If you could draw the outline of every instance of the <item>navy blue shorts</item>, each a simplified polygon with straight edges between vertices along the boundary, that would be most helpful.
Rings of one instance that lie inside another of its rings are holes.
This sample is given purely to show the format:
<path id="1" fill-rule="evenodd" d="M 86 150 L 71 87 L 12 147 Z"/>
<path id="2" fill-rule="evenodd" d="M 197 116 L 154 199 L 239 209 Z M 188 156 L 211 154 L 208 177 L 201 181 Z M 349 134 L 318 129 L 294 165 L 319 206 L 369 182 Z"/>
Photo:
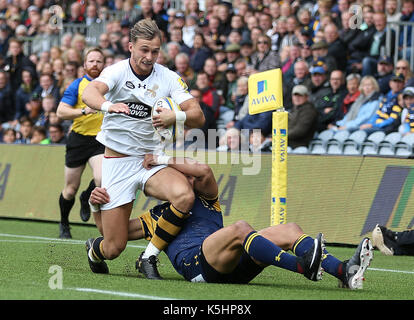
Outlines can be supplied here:
<path id="1" fill-rule="evenodd" d="M 230 283 L 245 284 L 249 282 L 262 272 L 263 268 L 255 263 L 246 252 L 243 253 L 237 266 L 230 274 L 224 274 L 220 273 L 210 266 L 206 260 L 202 251 L 202 245 L 189 250 L 186 253 L 181 259 L 181 264 L 180 268 L 185 279 L 189 281 L 196 282 L 221 283 Z"/>

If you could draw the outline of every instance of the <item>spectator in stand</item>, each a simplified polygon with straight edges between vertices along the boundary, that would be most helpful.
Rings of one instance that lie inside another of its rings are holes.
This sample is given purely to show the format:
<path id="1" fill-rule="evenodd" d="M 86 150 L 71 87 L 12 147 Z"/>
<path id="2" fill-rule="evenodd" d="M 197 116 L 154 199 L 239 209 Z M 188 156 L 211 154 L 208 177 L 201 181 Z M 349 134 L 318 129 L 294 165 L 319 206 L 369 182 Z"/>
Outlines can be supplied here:
<path id="1" fill-rule="evenodd" d="M 370 52 L 370 48 L 373 41 L 374 34 L 376 33 L 376 29 L 373 23 L 373 19 L 365 19 L 368 17 L 366 15 L 373 17 L 372 7 L 363 6 L 363 11 L 365 8 L 365 14 L 363 14 L 364 18 L 364 23 L 367 25 L 361 24 L 361 32 L 352 40 L 348 43 L 349 57 L 348 61 L 347 66 L 348 73 L 353 72 L 361 73 L 362 69 L 362 61 L 364 57 L 369 56 Z"/>
<path id="2" fill-rule="evenodd" d="M 175 42 L 169 42 L 167 45 L 167 54 L 170 62 L 171 62 L 168 66 L 171 70 L 175 71 L 176 70 L 175 61 L 176 56 L 180 53 L 180 49 L 181 47 L 179 43 Z"/>
<path id="3" fill-rule="evenodd" d="M 32 95 L 28 104 L 26 104 L 26 108 L 29 112 L 29 117 L 34 124 L 37 120 L 41 112 L 42 106 L 41 108 L 42 99 L 39 93 L 38 92 L 34 92 Z"/>
<path id="4" fill-rule="evenodd" d="M 8 76 L 5 71 L 0 71 L 0 129 L 3 128 L 9 127 L 14 119 L 16 111 L 15 109 L 13 93 L 9 80 Z"/>
<path id="5" fill-rule="evenodd" d="M 12 92 L 16 92 L 20 86 L 22 82 L 22 71 L 25 67 L 29 67 L 36 71 L 36 67 L 32 61 L 27 57 L 23 53 L 23 42 L 12 37 L 9 41 L 9 51 L 10 55 L 5 59 L 4 71 L 8 72 L 10 77 L 10 83 Z"/>
<path id="6" fill-rule="evenodd" d="M 303 60 L 298 60 L 294 65 L 294 76 L 292 80 L 288 82 L 284 81 L 283 84 L 284 89 L 283 90 L 283 100 L 285 109 L 288 110 L 292 108 L 292 99 L 291 99 L 293 87 L 300 84 L 306 86 L 310 91 L 311 83 L 311 79 L 309 70 L 309 66 L 307 62 Z"/>
<path id="7" fill-rule="evenodd" d="M 338 69 L 336 59 L 333 57 L 328 55 L 328 50 L 329 46 L 325 40 L 321 40 L 323 41 L 315 42 L 311 47 L 313 60 L 312 58 L 312 64 L 316 64 L 318 60 L 319 61 L 323 61 L 326 67 L 326 71 L 329 73 L 334 70 Z"/>
<path id="8" fill-rule="evenodd" d="M 358 36 L 361 31 L 360 29 L 356 28 L 350 28 L 350 24 L 351 18 L 355 15 L 351 12 L 346 11 L 341 14 L 341 20 L 342 28 L 339 29 L 339 37 L 343 42 L 346 46 L 348 48 L 350 42 Z M 345 2 L 348 0 L 340 0 Z"/>
<path id="9" fill-rule="evenodd" d="M 191 49 L 184 43 L 183 38 L 183 34 L 182 29 L 178 27 L 175 27 L 170 30 L 170 41 L 178 43 L 180 46 L 180 52 L 184 52 L 185 53 L 189 56 L 191 55 Z"/>
<path id="10" fill-rule="evenodd" d="M 220 110 L 220 98 L 215 89 L 210 85 L 209 78 L 207 73 L 203 71 L 202 71 L 197 74 L 196 79 L 196 87 L 201 91 L 202 95 L 201 101 L 205 103 L 207 105 L 213 110 L 215 119 L 218 119 L 219 114 Z"/>
<path id="11" fill-rule="evenodd" d="M 8 51 L 9 45 L 9 40 L 12 36 L 12 35 L 9 29 L 6 25 L 0 25 L 0 55 L 5 56 L 6 56 Z"/>
<path id="12" fill-rule="evenodd" d="M 202 33 L 197 32 L 194 37 L 194 42 L 192 52 L 190 58 L 190 65 L 196 73 L 203 69 L 205 63 L 208 58 L 213 56 L 213 53 L 210 48 L 206 46 L 204 37 Z"/>
<path id="13" fill-rule="evenodd" d="M 378 83 L 380 88 L 380 92 L 385 95 L 386 94 L 387 94 L 390 89 L 389 84 L 390 79 L 393 73 L 394 66 L 392 58 L 387 56 L 381 56 L 378 60 L 377 67 L 377 71 L 375 75 L 374 76 L 376 79 Z"/>
<path id="14" fill-rule="evenodd" d="M 272 36 L 273 32 L 272 18 L 270 14 L 265 12 L 262 12 L 259 16 L 259 26 L 262 30 L 264 34 L 270 37 Z"/>
<path id="15" fill-rule="evenodd" d="M 49 124 L 49 116 L 51 112 L 56 112 L 55 101 L 53 96 L 49 95 L 42 99 L 42 104 L 41 102 L 42 108 L 40 114 L 35 124 L 35 126 L 43 126 L 47 128 Z"/>
<path id="16" fill-rule="evenodd" d="M 401 125 L 400 125 L 398 130 L 402 135 L 413 134 L 414 134 L 414 87 L 406 87 L 403 91 L 402 96 L 403 94 L 403 106 L 404 108 L 401 115 Z"/>
<path id="17" fill-rule="evenodd" d="M 166 10 L 160 9 L 159 13 L 155 13 L 153 9 L 153 1 L 151 0 L 141 0 L 140 4 L 141 8 L 141 13 L 132 24 L 133 25 L 137 22 L 143 19 L 149 18 L 155 21 L 157 24 L 160 30 L 165 31 L 163 32 L 168 33 L 168 18 L 165 16 L 167 15 L 165 11 Z M 164 2 L 161 0 L 156 0 L 154 1 L 159 1 Z M 159 7 L 158 3 L 156 7 Z"/>
<path id="18" fill-rule="evenodd" d="M 399 5 L 399 1 L 397 0 L 386 0 L 385 5 L 385 11 L 388 23 L 397 22 L 399 22 L 401 19 L 402 14 L 401 11 L 398 10 Z M 396 30 L 397 28 L 398 27 L 394 26 L 393 29 Z"/>
<path id="19" fill-rule="evenodd" d="M 248 150 L 248 143 L 246 138 L 238 129 L 234 128 L 229 128 L 221 138 L 220 139 L 218 148 L 217 146 L 217 151 L 233 151 Z"/>
<path id="20" fill-rule="evenodd" d="M 339 120 L 343 119 L 344 117 L 348 112 L 352 104 L 354 103 L 361 93 L 359 89 L 361 76 L 356 73 L 352 73 L 354 74 L 349 74 L 346 78 L 346 83 L 347 93 L 340 108 L 337 113 L 332 124 L 334 124 Z M 328 127 L 330 126 L 329 124 Z"/>
<path id="21" fill-rule="evenodd" d="M 397 131 L 400 124 L 400 121 L 402 109 L 398 102 L 398 95 L 401 94 L 404 87 L 404 76 L 401 74 L 393 74 L 389 82 L 389 85 L 391 89 L 381 100 L 380 103 L 379 108 L 375 114 L 366 122 L 361 125 L 359 129 L 366 131 L 368 135 L 376 131 L 382 131 L 388 134 Z"/>
<path id="22" fill-rule="evenodd" d="M 221 129 L 225 128 L 228 123 L 234 119 L 234 102 L 237 85 L 236 81 L 237 79 L 236 71 L 233 64 L 229 64 L 225 74 L 226 80 L 226 85 L 225 90 L 217 90 L 220 92 L 224 91 L 226 94 L 221 96 L 224 98 L 221 101 L 219 116 L 217 120 L 217 129 Z"/>
<path id="23" fill-rule="evenodd" d="M 217 90 L 221 90 L 222 92 L 223 97 L 226 97 L 228 91 L 227 90 L 227 85 L 226 72 L 224 72 L 218 71 L 216 59 L 212 57 L 208 58 L 207 58 L 204 64 L 203 71 L 208 74 L 209 81 L 209 85 L 216 89 Z"/>
<path id="24" fill-rule="evenodd" d="M 16 131 L 12 128 L 8 128 L 4 130 L 3 129 L 2 136 L 2 142 L 6 144 L 15 144 L 16 142 Z"/>
<path id="25" fill-rule="evenodd" d="M 326 41 L 328 45 L 328 51 L 327 55 L 334 57 L 336 61 L 336 65 L 339 70 L 344 71 L 346 70 L 347 50 L 345 45 L 339 37 L 338 29 L 335 24 L 332 23 L 327 25 L 324 29 L 324 36 Z"/>
<path id="26" fill-rule="evenodd" d="M 244 41 L 243 39 L 240 44 L 240 58 L 244 59 L 245 60 L 247 64 L 251 65 L 252 63 L 251 57 L 254 51 L 252 42 L 250 40 Z"/>
<path id="27" fill-rule="evenodd" d="M 252 56 L 252 66 L 256 71 L 261 72 L 281 67 L 281 62 L 278 54 L 271 50 L 271 38 L 265 35 L 261 35 L 258 39 L 256 50 Z"/>
<path id="28" fill-rule="evenodd" d="M 222 42 L 225 43 L 228 36 L 231 30 L 231 18 L 232 16 L 230 12 L 229 4 L 225 2 L 223 2 L 218 5 L 217 14 L 218 19 L 219 18 L 220 22 L 218 30 L 219 37 Z"/>
<path id="29" fill-rule="evenodd" d="M 310 93 L 308 96 L 309 101 L 313 103 L 313 104 L 318 100 L 322 98 L 326 93 L 329 87 L 328 75 L 327 74 L 325 65 L 321 64 L 321 65 L 312 66 L 310 70 L 311 76 L 311 82 Z"/>
<path id="30" fill-rule="evenodd" d="M 190 66 L 190 62 L 189 58 L 187 54 L 183 52 L 180 53 L 179 52 L 175 58 L 175 61 L 176 71 L 186 83 L 190 90 L 195 86 L 196 80 L 196 73 Z"/>
<path id="31" fill-rule="evenodd" d="M 41 126 L 34 126 L 33 128 L 31 142 L 29 143 L 34 144 L 50 144 L 50 141 L 48 137 L 47 136 L 47 132 L 45 127 Z"/>
<path id="32" fill-rule="evenodd" d="M 98 46 L 100 49 L 104 51 L 107 50 L 113 53 L 114 53 L 112 48 L 110 44 L 109 35 L 106 33 L 102 33 L 99 37 Z"/>
<path id="33" fill-rule="evenodd" d="M 316 108 L 319 114 L 318 119 L 317 132 L 321 132 L 327 129 L 328 125 L 333 122 L 337 113 L 341 106 L 344 99 L 346 93 L 345 84 L 345 78 L 344 73 L 340 70 L 334 70 L 330 75 L 329 83 L 329 87 L 324 91 L 325 95 L 320 95 L 318 99 L 314 101 L 315 108 Z"/>
<path id="34" fill-rule="evenodd" d="M 188 15 L 185 20 L 185 24 L 183 28 L 182 27 L 183 37 L 183 42 L 190 48 L 194 47 L 193 46 L 195 33 L 198 28 L 198 20 L 197 16 L 193 15 Z"/>
<path id="35" fill-rule="evenodd" d="M 406 87 L 410 86 L 413 86 L 414 82 L 413 72 L 411 71 L 410 64 L 407 60 L 403 59 L 400 60 L 399 59 L 395 65 L 395 69 L 394 72 L 403 74 L 406 82 L 405 81 L 405 85 Z"/>
<path id="36" fill-rule="evenodd" d="M 376 12 L 373 17 L 374 19 L 375 32 L 373 35 L 369 48 L 369 55 L 362 59 L 362 76 L 369 75 L 374 75 L 378 60 L 380 57 L 380 53 L 385 50 L 386 42 L 387 22 L 385 14 L 381 12 Z M 391 29 L 391 43 L 394 44 L 395 42 L 395 31 Z M 394 48 L 395 47 L 391 46 L 390 56 L 394 56 Z"/>
<path id="37" fill-rule="evenodd" d="M 289 48 L 289 54 L 288 59 L 281 63 L 281 68 L 283 75 L 283 81 L 286 82 L 291 82 L 295 75 L 294 74 L 294 66 L 296 62 L 300 59 L 300 53 L 301 47 L 299 43 L 295 43 L 290 46 L 284 48 Z"/>
<path id="38" fill-rule="evenodd" d="M 39 80 L 39 84 L 35 90 L 34 89 L 34 93 L 37 93 L 43 98 L 49 95 L 53 96 L 55 100 L 55 108 L 57 108 L 57 106 L 60 100 L 60 91 L 58 87 L 54 84 L 54 80 L 52 75 L 50 74 L 46 74 L 46 73 L 41 75 Z"/>
<path id="39" fill-rule="evenodd" d="M 238 30 L 240 33 L 242 37 L 242 41 L 249 41 L 250 39 L 249 32 L 245 23 L 244 22 L 244 17 L 238 14 L 236 14 L 232 16 L 231 23 L 231 28 L 234 30 Z"/>
<path id="40" fill-rule="evenodd" d="M 239 30 L 235 29 L 232 29 L 230 32 L 225 44 L 226 48 L 229 44 L 240 44 L 242 40 L 242 36 Z"/>
<path id="41" fill-rule="evenodd" d="M 288 138 L 288 145 L 293 149 L 300 146 L 308 146 L 310 142 L 313 138 L 316 130 L 318 113 L 313 104 L 309 100 L 309 92 L 306 86 L 298 85 L 292 89 L 292 96 L 293 108 L 289 111 L 288 124 L 289 131 Z"/>
<path id="42" fill-rule="evenodd" d="M 359 90 L 360 90 L 361 94 L 352 105 L 351 107 L 343 119 L 336 122 L 336 126 L 330 125 L 329 128 L 335 130 L 347 130 L 351 132 L 358 130 L 361 124 L 366 122 L 379 108 L 379 102 L 380 94 L 378 84 L 374 77 L 370 76 L 366 76 L 362 78 Z"/>
<path id="43" fill-rule="evenodd" d="M 17 137 L 16 144 L 30 144 L 31 139 L 31 135 L 33 127 L 33 122 L 29 117 L 25 116 L 24 116 L 19 119 L 19 128 L 17 133 Z"/>
<path id="44" fill-rule="evenodd" d="M 297 38 L 296 33 L 299 27 L 299 23 L 297 19 L 294 15 L 290 15 L 292 16 L 287 17 L 286 22 L 287 32 L 284 36 L 281 43 L 281 49 L 287 46 L 291 46 L 292 44 L 297 43 L 299 39 Z"/>
<path id="45" fill-rule="evenodd" d="M 82 5 L 78 2 L 73 2 L 70 7 L 70 13 L 67 17 L 66 22 L 70 23 L 74 23 L 79 24 L 84 22 L 85 20 L 85 18 L 82 12 Z"/>
<path id="46" fill-rule="evenodd" d="M 48 127 L 48 134 L 50 141 L 51 144 L 66 144 L 67 142 L 67 138 L 65 135 L 64 129 L 63 129 L 62 125 L 58 124 L 50 124 Z"/>
<path id="47" fill-rule="evenodd" d="M 403 27 L 405 26 L 400 26 L 399 49 L 399 56 L 400 58 L 404 57 L 408 60 L 410 60 L 412 48 L 411 38 L 412 30 L 412 26 L 408 25 L 405 33 Z M 405 22 L 414 22 L 414 0 L 402 0 L 402 8 L 401 10 L 402 14 L 400 21 Z M 405 43 L 405 47 L 403 47 L 404 45 Z"/>
<path id="48" fill-rule="evenodd" d="M 16 110 L 14 122 L 16 126 L 18 121 L 21 117 L 29 114 L 28 110 L 26 109 L 26 105 L 30 100 L 32 93 L 37 86 L 34 74 L 36 72 L 30 68 L 26 68 L 22 70 L 22 83 L 18 89 L 15 94 L 15 102 Z"/>
<path id="49" fill-rule="evenodd" d="M 209 18 L 208 23 L 208 30 L 206 34 L 205 33 L 206 42 L 211 49 L 214 50 L 220 49 L 224 49 L 224 44 L 227 40 L 222 41 L 219 35 L 219 30 L 220 20 L 217 16 L 213 16 Z"/>
<path id="50" fill-rule="evenodd" d="M 309 64 L 311 64 L 313 60 L 312 52 L 311 48 L 312 42 L 312 40 L 309 40 L 304 43 L 301 43 L 300 48 L 300 58 L 305 61 Z"/>
<path id="51" fill-rule="evenodd" d="M 185 14 L 186 16 L 190 15 L 194 15 L 198 19 L 202 18 L 204 15 L 203 11 L 201 11 L 199 5 L 198 0 L 189 0 L 186 5 L 185 10 Z"/>

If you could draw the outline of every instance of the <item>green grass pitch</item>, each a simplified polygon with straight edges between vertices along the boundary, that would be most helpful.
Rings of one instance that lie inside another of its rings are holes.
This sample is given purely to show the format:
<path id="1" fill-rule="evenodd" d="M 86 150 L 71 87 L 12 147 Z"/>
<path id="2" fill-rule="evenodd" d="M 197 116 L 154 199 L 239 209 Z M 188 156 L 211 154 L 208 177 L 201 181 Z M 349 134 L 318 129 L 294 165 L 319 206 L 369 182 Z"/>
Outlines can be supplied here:
<path id="1" fill-rule="evenodd" d="M 153 300 L 170 299 L 197 300 L 410 300 L 414 299 L 414 257 L 388 257 L 375 250 L 374 259 L 366 273 L 363 290 L 354 291 L 337 288 L 337 279 L 325 273 L 322 281 L 312 282 L 300 275 L 270 266 L 249 285 L 230 285 L 198 283 L 189 283 L 174 271 L 166 256 L 162 253 L 160 257 L 160 271 L 165 281 L 152 281 L 142 278 L 135 269 L 135 260 L 148 243 L 144 240 L 131 242 L 119 258 L 108 262 L 110 275 L 93 274 L 90 270 L 87 261 L 84 243 L 87 238 L 99 236 L 97 229 L 90 226 L 72 225 L 72 240 L 58 240 L 58 223 L 37 222 L 18 220 L 0 219 L 0 249 L 1 253 L 0 284 L 0 300 L 102 300 L 149 299 Z M 342 260 L 348 259 L 353 253 L 355 248 L 328 246 L 329 252 Z"/>

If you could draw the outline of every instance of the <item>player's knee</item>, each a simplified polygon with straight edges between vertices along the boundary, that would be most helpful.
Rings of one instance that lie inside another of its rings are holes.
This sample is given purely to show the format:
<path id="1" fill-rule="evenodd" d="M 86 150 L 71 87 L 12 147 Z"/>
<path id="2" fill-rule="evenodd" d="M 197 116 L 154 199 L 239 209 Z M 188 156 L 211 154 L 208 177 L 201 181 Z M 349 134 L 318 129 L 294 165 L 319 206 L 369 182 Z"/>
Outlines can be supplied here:
<path id="1" fill-rule="evenodd" d="M 111 260 L 117 258 L 124 250 L 126 246 L 126 242 L 117 241 L 115 242 L 107 242 L 103 245 L 105 245 L 104 250 L 105 257 L 109 260 Z"/>
<path id="2" fill-rule="evenodd" d="M 66 185 L 63 192 L 65 199 L 69 200 L 74 198 L 78 190 L 79 186 L 73 185 L 74 184 L 70 184 Z"/>
<path id="3" fill-rule="evenodd" d="M 255 230 L 244 220 L 239 220 L 232 225 L 233 229 L 232 232 L 236 239 L 242 244 L 249 233 L 250 233 Z"/>
<path id="4" fill-rule="evenodd" d="M 173 192 L 172 199 L 170 202 L 179 210 L 184 212 L 188 212 L 192 207 L 195 199 L 195 197 L 193 189 L 189 186 L 183 186 Z"/>

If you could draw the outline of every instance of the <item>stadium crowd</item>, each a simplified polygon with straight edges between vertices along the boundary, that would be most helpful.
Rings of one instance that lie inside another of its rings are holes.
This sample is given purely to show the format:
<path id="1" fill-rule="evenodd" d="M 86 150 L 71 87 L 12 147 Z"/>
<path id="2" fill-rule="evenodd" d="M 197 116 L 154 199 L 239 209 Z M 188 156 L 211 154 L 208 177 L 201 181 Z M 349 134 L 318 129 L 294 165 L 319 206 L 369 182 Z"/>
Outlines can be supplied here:
<path id="1" fill-rule="evenodd" d="M 365 130 L 369 133 L 380 130 L 387 133 L 397 131 L 404 135 L 414 132 L 414 78 L 409 61 L 401 58 L 394 64 L 394 45 L 386 51 L 386 32 L 390 27 L 391 43 L 400 35 L 398 52 L 409 59 L 411 52 L 411 25 L 403 32 L 398 32 L 399 26 L 386 26 L 390 22 L 414 22 L 414 0 L 296 0 L 292 1 L 252 0 L 205 0 L 202 11 L 198 0 L 182 0 L 183 11 L 174 9 L 170 3 L 163 0 L 144 0 L 138 1 L 104 0 L 55 1 L 43 0 L 0 0 L 0 141 L 4 143 L 37 144 L 64 143 L 72 122 L 57 118 L 56 108 L 65 90 L 73 80 L 84 75 L 82 56 L 90 46 L 98 46 L 105 54 L 105 66 L 129 57 L 129 28 L 141 19 L 150 18 L 156 21 L 165 38 L 157 62 L 179 73 L 201 105 L 206 118 L 203 130 L 208 136 L 208 129 L 218 129 L 220 139 L 211 146 L 220 150 L 239 149 L 244 140 L 252 151 L 269 151 L 271 147 L 271 112 L 254 115 L 248 115 L 248 78 L 251 74 L 281 67 L 283 75 L 283 96 L 285 109 L 289 112 L 289 147 L 307 146 L 316 133 L 326 130 Z M 85 33 L 61 33 L 57 22 L 60 18 L 63 24 L 76 24 L 84 26 L 100 25 L 105 27 L 93 44 Z M 351 5 L 358 5 L 361 10 L 356 15 L 350 11 Z M 56 5 L 63 10 L 57 14 L 51 8 Z"/>

